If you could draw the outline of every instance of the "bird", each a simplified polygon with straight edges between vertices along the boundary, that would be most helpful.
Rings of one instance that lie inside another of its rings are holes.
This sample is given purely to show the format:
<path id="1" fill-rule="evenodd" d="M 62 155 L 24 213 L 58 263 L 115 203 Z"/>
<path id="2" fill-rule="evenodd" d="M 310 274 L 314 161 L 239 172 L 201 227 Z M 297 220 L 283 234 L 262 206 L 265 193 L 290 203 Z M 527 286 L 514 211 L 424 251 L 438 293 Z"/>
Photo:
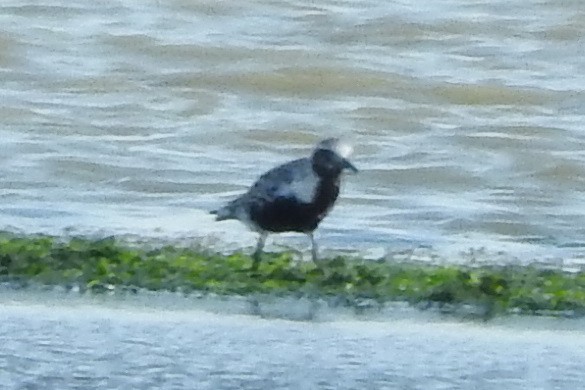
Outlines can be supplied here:
<path id="1" fill-rule="evenodd" d="M 216 217 L 216 222 L 233 219 L 241 221 L 252 231 L 259 233 L 256 248 L 252 256 L 253 262 L 251 270 L 257 270 L 260 263 L 263 249 L 268 235 L 272 233 L 297 232 L 306 234 L 311 242 L 312 260 L 316 265 L 318 256 L 314 233 L 320 223 L 332 209 L 339 195 L 341 176 L 344 171 L 358 172 L 358 170 L 348 159 L 353 147 L 337 138 L 327 138 L 318 143 L 309 157 L 297 159 L 275 167 L 262 174 L 246 192 L 217 210 L 211 211 Z"/>

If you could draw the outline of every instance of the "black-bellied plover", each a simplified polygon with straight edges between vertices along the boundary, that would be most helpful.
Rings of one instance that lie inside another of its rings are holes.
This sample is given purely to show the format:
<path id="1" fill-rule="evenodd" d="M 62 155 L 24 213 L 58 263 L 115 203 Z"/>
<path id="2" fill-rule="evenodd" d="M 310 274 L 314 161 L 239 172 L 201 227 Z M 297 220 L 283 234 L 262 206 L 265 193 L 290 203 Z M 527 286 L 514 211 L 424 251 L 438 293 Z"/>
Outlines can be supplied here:
<path id="1" fill-rule="evenodd" d="M 311 240 L 313 261 L 317 262 L 317 247 L 314 236 L 314 231 L 332 208 L 339 194 L 340 176 L 345 169 L 357 173 L 357 168 L 347 159 L 353 149 L 336 138 L 329 138 L 318 143 L 310 157 L 298 159 L 276 167 L 263 174 L 247 192 L 218 210 L 212 211 L 217 221 L 236 219 L 244 223 L 252 230 L 260 234 L 254 255 L 252 269 L 257 269 L 261 258 L 261 254 L 268 234 L 283 232 L 299 232 L 307 234 Z"/>

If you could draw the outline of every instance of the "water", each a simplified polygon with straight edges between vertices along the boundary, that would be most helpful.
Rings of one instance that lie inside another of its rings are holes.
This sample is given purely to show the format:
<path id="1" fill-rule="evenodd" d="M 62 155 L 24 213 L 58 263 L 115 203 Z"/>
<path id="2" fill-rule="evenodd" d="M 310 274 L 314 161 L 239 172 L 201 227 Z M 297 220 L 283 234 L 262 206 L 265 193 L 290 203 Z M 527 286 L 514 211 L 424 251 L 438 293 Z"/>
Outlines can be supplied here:
<path id="1" fill-rule="evenodd" d="M 102 1 L 5 1 L 0 5 L 0 228 L 27 232 L 74 233 L 103 235 L 128 233 L 144 237 L 203 240 L 230 249 L 251 245 L 256 238 L 237 223 L 216 224 L 206 212 L 241 192 L 266 168 L 306 154 L 319 138 L 345 135 L 356 144 L 354 161 L 362 173 L 347 178 L 341 200 L 320 231 L 320 243 L 325 249 L 366 251 L 371 254 L 417 250 L 455 260 L 464 252 L 482 253 L 491 261 L 557 261 L 582 264 L 585 253 L 585 136 L 582 129 L 585 122 L 585 60 L 582 54 L 585 12 L 579 1 L 540 0 L 360 1 L 252 1 L 226 2 L 180 0 Z M 275 243 L 307 248 L 306 238 L 278 237 Z"/>
<path id="2" fill-rule="evenodd" d="M 354 389 L 358 388 L 371 389 L 578 389 L 584 382 L 585 341 L 582 323 L 557 320 L 547 324 L 544 319 L 518 324 L 513 323 L 485 325 L 444 321 L 414 321 L 397 316 L 386 321 L 362 321 L 355 317 L 342 316 L 328 321 L 306 322 L 261 318 L 225 312 L 212 313 L 193 300 L 155 296 L 119 300 L 111 297 L 69 297 L 57 294 L 8 293 L 3 291 L 0 313 L 0 389 L 138 389 L 158 388 L 173 389 Z"/>

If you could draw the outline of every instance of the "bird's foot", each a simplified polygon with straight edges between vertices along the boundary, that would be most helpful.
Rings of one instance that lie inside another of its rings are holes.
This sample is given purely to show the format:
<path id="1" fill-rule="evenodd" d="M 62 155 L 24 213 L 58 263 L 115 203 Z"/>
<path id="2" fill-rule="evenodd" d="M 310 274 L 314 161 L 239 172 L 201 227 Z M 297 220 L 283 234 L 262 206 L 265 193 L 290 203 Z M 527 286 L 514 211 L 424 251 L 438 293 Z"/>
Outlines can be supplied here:
<path id="1" fill-rule="evenodd" d="M 261 257 L 259 253 L 254 253 L 252 257 L 252 263 L 250 267 L 243 270 L 243 271 L 251 274 L 252 275 L 256 276 L 258 275 L 258 271 L 261 259 Z"/>

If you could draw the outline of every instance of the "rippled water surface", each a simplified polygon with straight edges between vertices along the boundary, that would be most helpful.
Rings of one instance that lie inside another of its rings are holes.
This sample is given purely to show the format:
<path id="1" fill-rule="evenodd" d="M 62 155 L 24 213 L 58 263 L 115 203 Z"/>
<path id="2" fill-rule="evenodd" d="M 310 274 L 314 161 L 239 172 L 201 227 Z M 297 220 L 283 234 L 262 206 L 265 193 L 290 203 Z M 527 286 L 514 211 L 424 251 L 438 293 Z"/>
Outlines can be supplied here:
<path id="1" fill-rule="evenodd" d="M 237 223 L 214 224 L 207 211 L 244 190 L 260 173 L 274 165 L 307 154 L 316 140 L 331 135 L 348 137 L 356 144 L 354 161 L 362 173 L 347 178 L 339 205 L 321 227 L 321 241 L 323 248 L 362 250 L 379 248 L 393 252 L 423 247 L 443 255 L 484 247 L 489 254 L 524 260 L 561 258 L 579 263 L 585 253 L 585 132 L 585 57 L 583 53 L 585 11 L 580 1 L 554 0 L 307 1 L 201 1 L 197 0 L 119 1 L 5 1 L 0 6 L 0 227 L 35 232 L 127 233 L 159 237 L 208 237 L 234 247 L 251 244 L 255 237 Z M 276 237 L 277 244 L 292 242 L 288 238 Z M 301 237 L 292 245 L 308 246 Z"/>
<path id="2" fill-rule="evenodd" d="M 584 381 L 585 342 L 581 323 L 565 326 L 558 318 L 550 325 L 521 324 L 478 325 L 444 321 L 430 322 L 396 319 L 385 321 L 362 321 L 351 318 L 320 322 L 300 322 L 258 318 L 245 315 L 214 314 L 194 308 L 196 302 L 174 298 L 169 301 L 160 296 L 140 297 L 127 302 L 106 298 L 71 298 L 47 299 L 46 293 L 38 296 L 16 297 L 3 291 L 0 308 L 0 389 L 8 389 L 243 389 L 472 389 L 544 389 L 572 390 L 581 388 Z"/>

